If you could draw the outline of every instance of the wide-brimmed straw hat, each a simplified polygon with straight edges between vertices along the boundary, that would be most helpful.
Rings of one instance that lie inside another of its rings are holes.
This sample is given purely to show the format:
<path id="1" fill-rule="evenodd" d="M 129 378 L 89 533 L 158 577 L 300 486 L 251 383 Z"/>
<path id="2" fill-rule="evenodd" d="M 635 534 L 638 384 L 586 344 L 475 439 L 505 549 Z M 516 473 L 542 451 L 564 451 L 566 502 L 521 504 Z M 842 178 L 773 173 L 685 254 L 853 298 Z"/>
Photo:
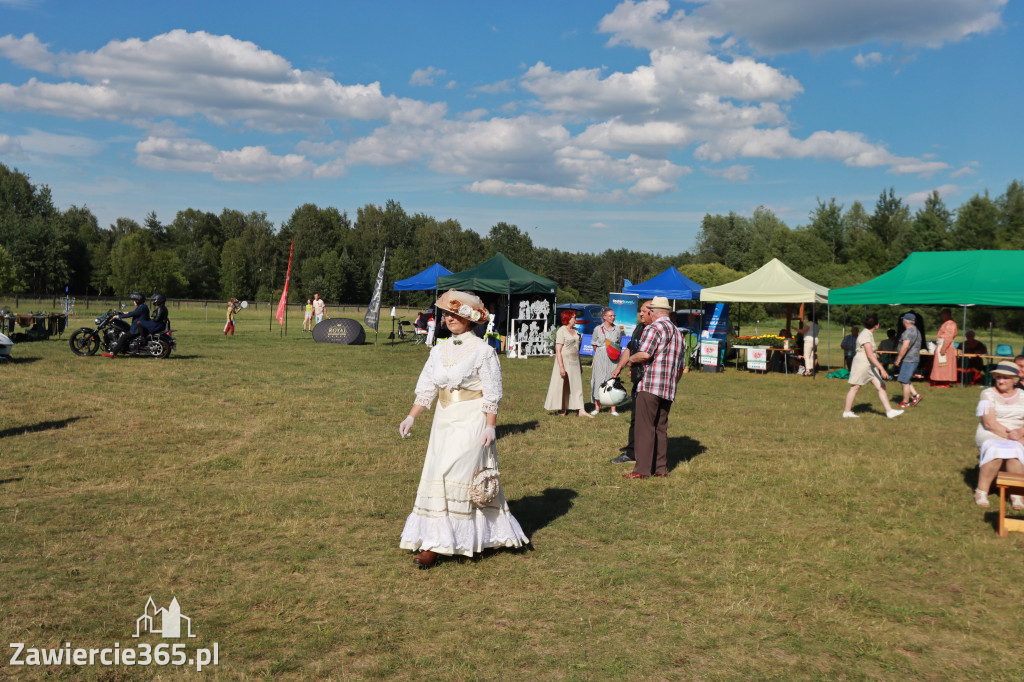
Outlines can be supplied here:
<path id="1" fill-rule="evenodd" d="M 651 309 L 655 309 L 672 310 L 668 300 L 666 296 L 655 296 L 652 300 L 648 306 Z"/>
<path id="2" fill-rule="evenodd" d="M 440 310 L 452 314 L 474 323 L 484 323 L 488 321 L 489 315 L 481 299 L 473 293 L 455 290 L 449 290 L 440 296 L 434 305 Z"/>
<path id="3" fill-rule="evenodd" d="M 1004 360 L 999 362 L 995 368 L 991 370 L 991 375 L 1009 376 L 1013 376 L 1015 377 L 1019 375 L 1019 369 L 1014 361 Z"/>

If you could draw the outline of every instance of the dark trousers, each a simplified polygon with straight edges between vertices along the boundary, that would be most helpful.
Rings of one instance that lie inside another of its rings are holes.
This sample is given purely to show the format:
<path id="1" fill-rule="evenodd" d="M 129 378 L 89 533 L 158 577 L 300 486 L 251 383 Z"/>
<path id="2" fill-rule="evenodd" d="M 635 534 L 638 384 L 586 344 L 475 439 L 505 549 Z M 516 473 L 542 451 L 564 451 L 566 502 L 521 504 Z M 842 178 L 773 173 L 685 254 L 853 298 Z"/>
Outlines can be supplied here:
<path id="1" fill-rule="evenodd" d="M 635 441 L 635 472 L 642 475 L 667 474 L 667 452 L 668 448 L 667 433 L 668 418 L 672 402 L 645 391 L 637 392 L 634 407 L 636 414 Z"/>
<path id="2" fill-rule="evenodd" d="M 636 384 L 634 384 L 631 391 L 631 398 L 632 406 L 630 410 L 630 423 L 628 431 L 628 440 L 627 444 L 622 450 L 622 452 L 635 460 L 635 442 L 636 406 L 636 399 L 637 395 Z"/>

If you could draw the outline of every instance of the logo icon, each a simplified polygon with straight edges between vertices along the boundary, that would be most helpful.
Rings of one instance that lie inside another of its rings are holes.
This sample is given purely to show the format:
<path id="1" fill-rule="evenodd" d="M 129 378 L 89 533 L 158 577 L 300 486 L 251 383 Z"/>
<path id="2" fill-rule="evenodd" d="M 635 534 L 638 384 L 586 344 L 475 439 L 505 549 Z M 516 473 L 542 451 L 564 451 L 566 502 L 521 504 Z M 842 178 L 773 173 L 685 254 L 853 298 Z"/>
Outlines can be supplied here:
<path id="1" fill-rule="evenodd" d="M 163 638 L 182 638 L 182 621 L 184 621 L 186 635 L 189 639 L 196 637 L 191 630 L 191 619 L 183 615 L 178 601 L 175 596 L 167 608 L 157 608 L 151 596 L 146 603 L 143 615 L 136 620 L 136 632 L 132 637 L 137 638 L 143 633 L 161 634 Z"/>

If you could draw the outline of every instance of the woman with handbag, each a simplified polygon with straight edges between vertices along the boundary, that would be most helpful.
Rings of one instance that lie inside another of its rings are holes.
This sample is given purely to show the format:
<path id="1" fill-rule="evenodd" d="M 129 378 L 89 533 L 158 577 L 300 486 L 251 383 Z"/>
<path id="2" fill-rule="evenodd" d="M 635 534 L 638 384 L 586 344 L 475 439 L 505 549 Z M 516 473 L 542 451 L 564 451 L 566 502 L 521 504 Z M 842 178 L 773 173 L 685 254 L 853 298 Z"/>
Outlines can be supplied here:
<path id="1" fill-rule="evenodd" d="M 597 415 L 601 408 L 598 392 L 601 385 L 612 377 L 612 373 L 620 356 L 621 350 L 620 344 L 622 332 L 615 324 L 615 312 L 610 308 L 605 308 L 602 313 L 602 324 L 595 328 L 592 334 L 593 357 L 590 390 L 594 404 L 594 408 L 590 415 Z M 615 405 L 611 405 L 610 409 L 612 416 L 619 416 Z"/>
<path id="2" fill-rule="evenodd" d="M 472 332 L 473 326 L 487 322 L 488 314 L 479 297 L 469 293 L 449 289 L 435 304 L 451 332 L 451 337 L 435 344 L 417 382 L 415 401 L 408 415 L 399 426 L 399 435 L 404 438 L 410 435 L 414 420 L 438 398 L 425 459 L 413 510 L 407 519 L 399 546 L 417 553 L 413 562 L 422 569 L 433 565 L 441 554 L 471 556 L 488 548 L 501 547 L 519 548 L 530 542 L 510 512 L 499 481 L 495 446 L 498 405 L 502 397 L 501 370 L 495 350 Z"/>

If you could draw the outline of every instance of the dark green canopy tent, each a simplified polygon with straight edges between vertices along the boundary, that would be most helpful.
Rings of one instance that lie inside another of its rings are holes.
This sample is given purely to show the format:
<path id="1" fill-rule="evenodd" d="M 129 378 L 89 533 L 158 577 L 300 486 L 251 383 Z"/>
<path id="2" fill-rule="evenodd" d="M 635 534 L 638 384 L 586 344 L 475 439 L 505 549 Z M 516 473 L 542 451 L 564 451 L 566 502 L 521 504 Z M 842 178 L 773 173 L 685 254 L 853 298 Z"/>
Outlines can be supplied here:
<path id="1" fill-rule="evenodd" d="M 478 294 L 501 294 L 501 307 L 506 311 L 499 329 L 505 336 L 509 335 L 511 322 L 511 300 L 513 296 L 539 295 L 552 300 L 551 310 L 555 310 L 557 286 L 556 282 L 530 272 L 512 262 L 499 252 L 491 259 L 471 269 L 438 278 L 437 283 L 438 290 L 458 289 L 472 291 Z"/>
<path id="2" fill-rule="evenodd" d="M 509 295 L 542 294 L 554 297 L 557 287 L 556 282 L 530 272 L 512 262 L 500 252 L 491 259 L 471 269 L 445 276 L 437 279 L 437 289 L 442 291 L 450 289 L 469 290 L 478 293 L 493 293 Z"/>
<path id="3" fill-rule="evenodd" d="M 1005 307 L 1024 307 L 1024 251 L 952 251 L 948 252 L 914 252 L 893 270 L 860 285 L 830 290 L 828 301 L 830 305 L 872 304 L 933 305 L 981 305 Z"/>

